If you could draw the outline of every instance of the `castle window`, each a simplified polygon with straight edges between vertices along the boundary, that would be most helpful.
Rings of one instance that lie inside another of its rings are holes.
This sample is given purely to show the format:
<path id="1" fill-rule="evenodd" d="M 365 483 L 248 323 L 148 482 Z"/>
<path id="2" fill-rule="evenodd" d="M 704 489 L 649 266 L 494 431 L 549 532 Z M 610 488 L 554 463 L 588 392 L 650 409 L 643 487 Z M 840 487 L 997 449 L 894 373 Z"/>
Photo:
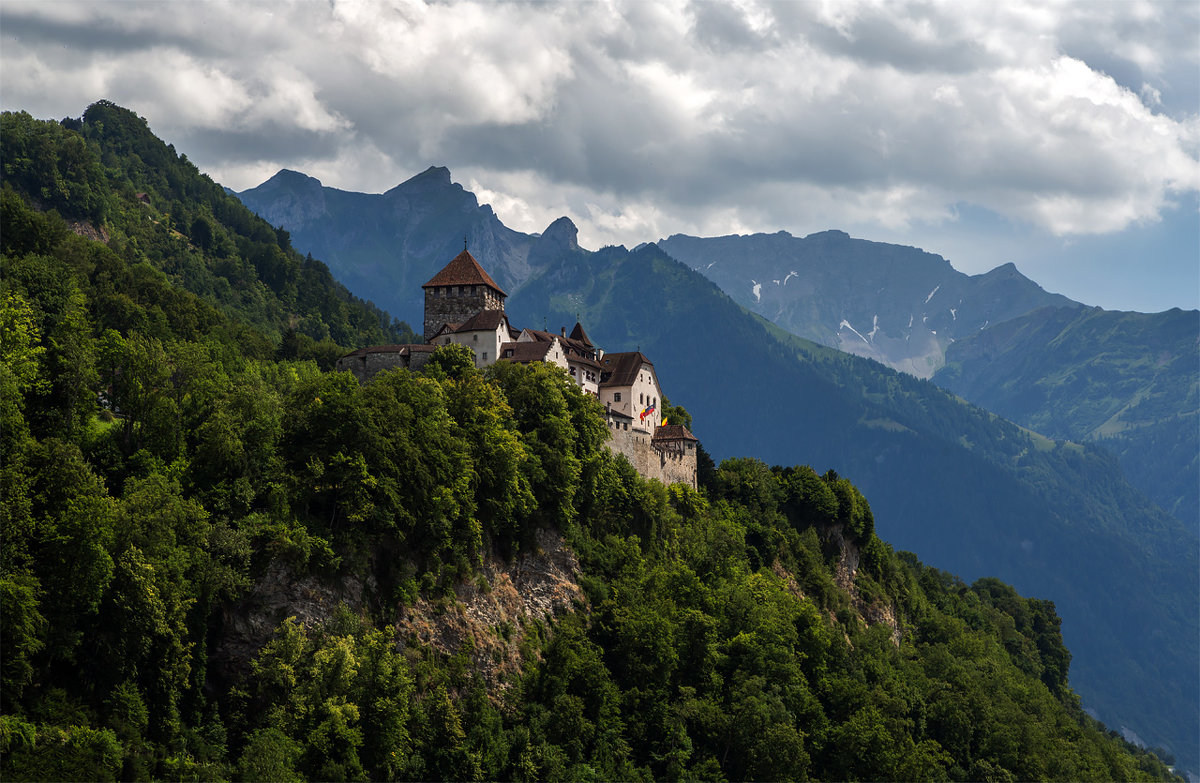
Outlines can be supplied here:
<path id="1" fill-rule="evenodd" d="M 622 397 L 621 393 L 615 393 L 614 396 L 614 402 L 621 402 L 622 398 Z"/>
<path id="2" fill-rule="evenodd" d="M 478 342 L 478 335 L 476 334 L 473 335 L 473 340 L 474 342 Z"/>
<path id="3" fill-rule="evenodd" d="M 482 354 L 482 361 L 487 363 L 488 359 L 488 354 L 485 350 Z"/>

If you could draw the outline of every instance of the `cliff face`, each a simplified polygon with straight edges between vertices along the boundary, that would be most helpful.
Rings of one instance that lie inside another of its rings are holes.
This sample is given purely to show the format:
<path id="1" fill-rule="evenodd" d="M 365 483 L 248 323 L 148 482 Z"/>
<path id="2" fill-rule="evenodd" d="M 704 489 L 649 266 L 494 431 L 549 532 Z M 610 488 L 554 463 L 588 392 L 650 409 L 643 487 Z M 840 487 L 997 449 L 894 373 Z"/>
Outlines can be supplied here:
<path id="1" fill-rule="evenodd" d="M 585 605 L 586 600 L 578 583 L 579 563 L 558 532 L 544 528 L 536 533 L 536 548 L 507 561 L 487 548 L 476 577 L 457 585 L 453 599 L 418 598 L 412 606 L 400 607 L 395 625 L 399 644 L 433 649 L 450 657 L 466 649 L 473 668 L 482 675 L 491 694 L 498 695 L 522 669 L 522 642 L 527 629 Z M 250 589 L 242 601 L 224 610 L 219 640 L 213 649 L 220 673 L 234 679 L 248 671 L 249 662 L 272 637 L 279 625 L 292 616 L 309 628 L 327 622 L 341 605 L 356 613 L 366 611 L 376 588 L 373 580 L 349 576 L 326 578 L 311 575 L 300 577 L 284 561 L 274 561 Z"/>
<path id="2" fill-rule="evenodd" d="M 527 632 L 570 611 L 588 610 L 587 600 L 579 583 L 580 563 L 559 532 L 543 528 L 536 533 L 536 547 L 508 560 L 487 548 L 475 577 L 459 583 L 452 599 L 418 598 L 413 605 L 400 607 L 394 624 L 398 645 L 432 649 L 449 657 L 465 651 L 473 670 L 481 675 L 491 695 L 498 698 L 521 672 L 529 647 L 522 644 Z M 374 580 L 349 576 L 327 580 L 311 575 L 299 579 L 286 563 L 275 560 L 238 605 L 226 608 L 220 640 L 214 650 L 222 672 L 229 677 L 247 671 L 250 659 L 271 639 L 280 623 L 292 616 L 308 627 L 324 623 L 343 605 L 357 613 L 365 611 L 375 588 Z M 884 623 L 891 629 L 893 642 L 899 646 L 901 631 L 895 607 L 863 596 L 856 583 L 861 550 L 836 526 L 822 530 L 821 537 L 828 551 L 836 552 L 833 574 L 836 585 L 850 597 L 850 603 L 867 626 Z M 777 562 L 772 568 L 798 598 L 806 598 L 795 577 Z M 831 625 L 839 619 L 829 615 Z"/>
<path id="3" fill-rule="evenodd" d="M 448 655 L 466 651 L 474 669 L 482 675 L 493 697 L 506 689 L 511 678 L 520 673 L 523 660 L 521 644 L 527 628 L 585 605 L 585 598 L 578 583 L 579 563 L 558 532 L 542 529 L 536 534 L 537 548 L 506 562 L 491 551 L 485 552 L 478 578 L 458 584 L 453 602 L 418 599 L 413 606 L 404 608 L 396 625 L 400 642 L 427 647 Z"/>

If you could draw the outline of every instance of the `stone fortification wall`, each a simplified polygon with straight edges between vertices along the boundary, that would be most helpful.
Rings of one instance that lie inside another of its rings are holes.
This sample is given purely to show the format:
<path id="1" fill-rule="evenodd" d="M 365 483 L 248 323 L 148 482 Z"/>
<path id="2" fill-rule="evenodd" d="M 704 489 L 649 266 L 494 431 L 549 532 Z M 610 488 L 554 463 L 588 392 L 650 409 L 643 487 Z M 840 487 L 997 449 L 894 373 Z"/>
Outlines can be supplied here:
<path id="1" fill-rule="evenodd" d="M 431 352 L 427 350 L 410 350 L 404 351 L 377 351 L 356 355 L 352 354 L 338 359 L 336 366 L 336 371 L 350 371 L 360 383 L 365 383 L 378 373 L 387 370 L 403 367 L 416 370 L 423 366 L 429 359 Z"/>
<path id="2" fill-rule="evenodd" d="M 681 483 L 695 489 L 697 460 L 695 447 L 689 450 L 663 449 L 654 447 L 650 432 L 633 428 L 614 427 L 610 419 L 609 438 L 606 444 L 610 451 L 625 456 L 638 473 L 648 479 L 656 479 L 665 484 Z"/>
<path id="3" fill-rule="evenodd" d="M 407 366 L 407 358 L 398 352 L 380 352 L 357 356 L 348 356 L 340 358 L 336 364 L 336 370 L 341 371 L 351 371 L 360 383 L 364 383 L 379 372 L 386 370 Z"/>
<path id="4" fill-rule="evenodd" d="M 462 324 L 478 313 L 484 310 L 504 310 L 503 299 L 494 291 L 484 285 L 472 286 L 461 286 L 443 286 L 425 289 L 424 322 L 424 339 L 428 342 L 441 326 L 447 323 Z"/>
<path id="5" fill-rule="evenodd" d="M 659 461 L 660 480 L 665 484 L 679 483 L 684 484 L 694 489 L 697 487 L 697 456 L 694 448 L 687 452 L 681 452 L 670 450 L 654 449 Z"/>

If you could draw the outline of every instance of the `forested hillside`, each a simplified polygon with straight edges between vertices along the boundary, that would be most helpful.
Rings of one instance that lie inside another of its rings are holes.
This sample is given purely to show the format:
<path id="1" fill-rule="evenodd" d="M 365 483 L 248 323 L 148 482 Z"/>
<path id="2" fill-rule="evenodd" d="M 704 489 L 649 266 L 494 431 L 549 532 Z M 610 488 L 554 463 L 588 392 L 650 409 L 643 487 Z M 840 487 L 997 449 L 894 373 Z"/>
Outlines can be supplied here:
<path id="1" fill-rule="evenodd" d="M 1200 312 L 1176 310 L 1153 314 L 1106 311 L 1099 308 L 1046 308 L 990 328 L 950 346 L 946 353 L 947 365 L 934 376 L 934 382 L 1009 419 L 1054 438 L 1096 442 L 1117 455 L 1126 474 L 1156 502 L 1194 530 L 1200 525 L 1200 360 L 1197 351 L 1200 334 Z"/>
<path id="2" fill-rule="evenodd" d="M 152 287 L 166 282 L 195 294 L 240 331 L 243 348 L 253 356 L 272 352 L 286 335 L 285 348 L 330 361 L 343 346 L 406 340 L 412 331 L 369 303 L 360 301 L 334 280 L 324 264 L 293 251 L 287 232 L 273 228 L 152 134 L 145 120 L 103 100 L 89 107 L 81 119 L 59 123 L 38 121 L 24 113 L 4 113 L 0 162 L 5 184 L 5 248 L 44 253 L 67 230 L 105 241 L 109 250 L 129 267 L 139 286 Z M 58 219 L 30 222 L 13 200 L 17 193 L 35 210 L 51 210 Z M 117 319 L 123 301 L 104 302 Z M 199 328 L 206 330 L 213 321 L 209 314 L 200 314 Z M 100 253 L 90 247 L 77 253 Z"/>
<path id="3" fill-rule="evenodd" d="M 671 399 L 685 404 L 696 418 L 694 432 L 718 459 L 746 452 L 772 462 L 799 462 L 852 475 L 879 513 L 881 534 L 894 544 L 970 578 L 997 576 L 1026 593 L 1052 598 L 1064 619 L 1064 636 L 1075 655 L 1074 682 L 1086 705 L 1112 723 L 1175 748 L 1178 755 L 1195 758 L 1194 733 L 1200 729 L 1197 611 L 1200 583 L 1195 534 L 1154 506 L 1123 479 L 1115 459 L 1099 448 L 1047 439 L 953 397 L 928 382 L 801 339 L 746 314 L 720 290 L 651 244 L 632 252 L 617 248 L 569 253 L 509 300 L 510 313 L 547 313 L 550 325 L 570 323 L 578 313 L 600 345 L 636 345 L 655 360 L 656 371 Z"/>
<path id="4" fill-rule="evenodd" d="M 4 545 L 0 553 L 0 774 L 5 780 L 228 779 L 248 780 L 719 779 L 1168 779 L 1168 768 L 1086 716 L 1068 682 L 1070 660 L 1054 605 L 987 578 L 969 585 L 881 542 L 867 498 L 839 475 L 733 458 L 706 472 L 701 491 L 646 482 L 601 446 L 607 432 L 599 405 L 553 367 L 500 365 L 481 375 L 463 352 L 439 349 L 425 373 L 385 372 L 366 385 L 321 368 L 338 340 L 396 339 L 398 327 L 319 278 L 322 267 L 288 253 L 278 235 L 280 286 L 263 281 L 250 257 L 257 246 L 196 199 L 180 197 L 178 211 L 149 213 L 139 234 L 140 190 L 123 195 L 120 184 L 158 176 L 141 153 L 109 157 L 102 136 L 125 111 L 99 104 L 76 127 L 5 114 L 0 311 L 0 511 Z M 441 628 L 464 615 L 464 597 L 505 590 L 486 563 L 540 561 L 549 534 L 564 540 L 577 600 L 554 615 L 480 630 L 450 646 L 425 644 L 415 628 Z M 487 677 L 473 651 L 495 639 L 511 643 L 519 666 L 504 678 Z M 235 244 L 223 258 L 172 230 L 180 214 Z M 37 156 L 9 156 L 9 123 L 26 130 Z M 80 237 L 66 221 L 82 219 L 107 241 Z M 281 617 L 260 610 L 281 597 Z M 44 179 L 17 175 L 39 165 Z"/>

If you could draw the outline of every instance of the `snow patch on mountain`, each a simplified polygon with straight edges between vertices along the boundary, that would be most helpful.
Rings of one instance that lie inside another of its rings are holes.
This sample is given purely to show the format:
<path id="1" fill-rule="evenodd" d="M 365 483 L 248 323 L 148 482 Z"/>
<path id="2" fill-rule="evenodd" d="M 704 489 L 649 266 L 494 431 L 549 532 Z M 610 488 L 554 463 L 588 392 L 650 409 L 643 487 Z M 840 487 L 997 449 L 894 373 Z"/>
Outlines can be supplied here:
<path id="1" fill-rule="evenodd" d="M 851 324 L 846 320 L 842 319 L 839 325 L 839 329 L 843 328 L 847 329 L 860 338 L 865 344 L 870 345 L 870 341 L 866 339 L 863 335 L 853 328 Z"/>

